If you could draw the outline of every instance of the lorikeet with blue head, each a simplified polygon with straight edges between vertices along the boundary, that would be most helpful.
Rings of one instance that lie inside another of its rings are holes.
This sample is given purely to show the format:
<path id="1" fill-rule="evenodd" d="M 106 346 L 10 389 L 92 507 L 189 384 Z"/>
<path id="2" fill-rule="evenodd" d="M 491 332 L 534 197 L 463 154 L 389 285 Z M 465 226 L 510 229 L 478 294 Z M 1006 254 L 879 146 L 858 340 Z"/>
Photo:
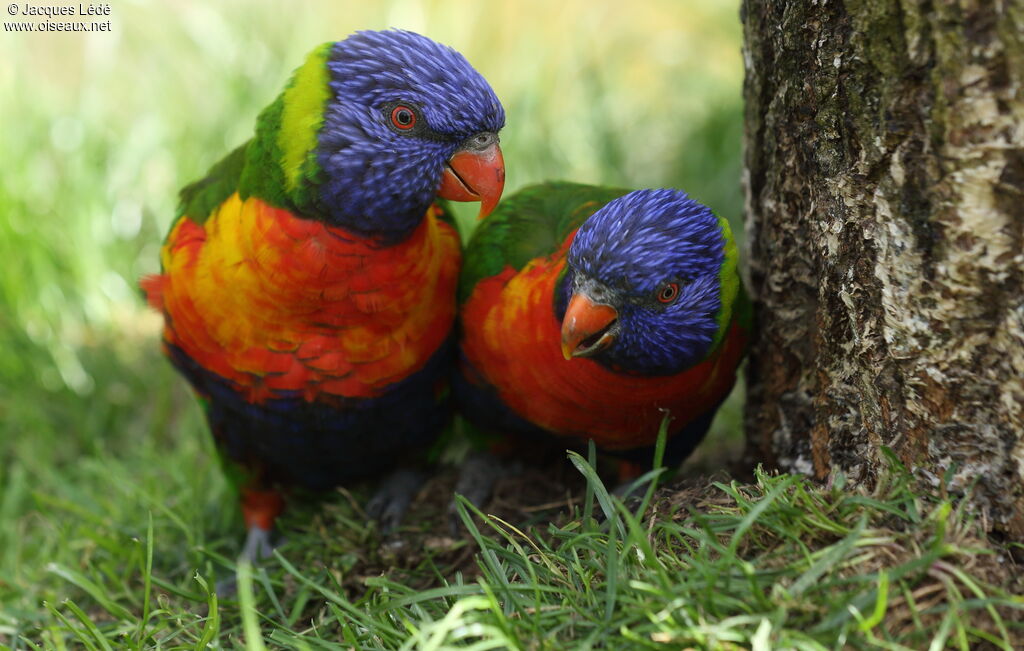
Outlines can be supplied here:
<path id="1" fill-rule="evenodd" d="M 503 188 L 504 168 L 497 135 L 504 123 L 503 107 L 484 78 L 455 50 L 408 31 L 364 31 L 314 49 L 277 99 L 259 114 L 254 137 L 212 167 L 206 177 L 182 189 L 179 213 L 161 250 L 162 273 L 141 281 L 150 303 L 166 317 L 163 341 L 166 354 L 199 396 L 220 451 L 241 473 L 243 510 L 249 534 L 243 555 L 253 558 L 269 553 L 269 531 L 283 503 L 278 487 L 297 486 L 315 490 L 396 471 L 371 504 L 373 514 L 393 525 L 409 503 L 411 478 L 401 464 L 424 454 L 451 416 L 450 375 L 455 358 L 454 326 L 461 249 L 459 236 L 441 199 L 481 202 L 482 215 L 494 208 Z"/>
<path id="2" fill-rule="evenodd" d="M 555 440 L 562 447 L 592 439 L 598 449 L 620 459 L 620 480 L 630 480 L 653 461 L 653 449 L 664 416 L 670 415 L 665 464 L 677 467 L 704 437 L 717 410 L 732 389 L 745 346 L 751 310 L 737 271 L 737 249 L 728 222 L 680 190 L 624 190 L 556 182 L 525 188 L 503 202 L 475 231 L 466 249 L 460 284 L 460 380 L 456 383 L 458 408 L 480 429 L 503 435 L 508 448 Z M 457 490 L 479 504 L 489 493 L 488 474 L 477 470 L 464 473 Z"/>

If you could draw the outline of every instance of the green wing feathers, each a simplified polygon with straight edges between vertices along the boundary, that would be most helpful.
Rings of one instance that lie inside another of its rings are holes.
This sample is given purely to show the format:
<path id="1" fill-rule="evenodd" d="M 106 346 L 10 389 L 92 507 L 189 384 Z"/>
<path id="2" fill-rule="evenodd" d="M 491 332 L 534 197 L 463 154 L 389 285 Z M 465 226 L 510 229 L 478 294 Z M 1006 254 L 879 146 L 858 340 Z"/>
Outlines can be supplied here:
<path id="1" fill-rule="evenodd" d="M 205 177 L 186 186 L 179 193 L 179 206 L 177 219 L 186 216 L 198 224 L 202 224 L 217 207 L 237 190 L 250 141 L 238 147 L 210 168 Z"/>
<path id="2" fill-rule="evenodd" d="M 492 214 L 478 226 L 467 246 L 459 290 L 459 303 L 468 299 L 478 281 L 499 273 L 508 266 L 518 270 L 535 258 L 551 254 L 559 248 L 567 236 L 587 218 L 606 203 L 629 192 L 629 189 L 611 188 L 565 182 L 549 182 L 524 188 L 502 202 Z"/>

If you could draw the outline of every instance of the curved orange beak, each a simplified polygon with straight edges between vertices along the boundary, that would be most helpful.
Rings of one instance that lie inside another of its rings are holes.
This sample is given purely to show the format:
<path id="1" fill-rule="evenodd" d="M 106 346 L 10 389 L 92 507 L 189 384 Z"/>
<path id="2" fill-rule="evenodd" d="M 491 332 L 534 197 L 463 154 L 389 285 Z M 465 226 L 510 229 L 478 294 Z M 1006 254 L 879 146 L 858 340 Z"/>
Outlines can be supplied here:
<path id="1" fill-rule="evenodd" d="M 438 194 L 442 198 L 458 201 L 480 201 L 481 207 L 477 219 L 482 219 L 491 213 L 498 203 L 503 190 L 505 175 L 503 156 L 499 144 L 495 142 L 481 150 L 464 148 L 455 152 L 448 161 L 443 172 Z"/>
<path id="2" fill-rule="evenodd" d="M 607 347 L 615 339 L 615 334 L 609 330 L 618 317 L 617 311 L 609 305 L 596 303 L 584 294 L 578 293 L 573 295 L 568 305 L 562 322 L 561 335 L 561 346 L 563 357 L 567 360 L 576 357 L 590 357 Z"/>

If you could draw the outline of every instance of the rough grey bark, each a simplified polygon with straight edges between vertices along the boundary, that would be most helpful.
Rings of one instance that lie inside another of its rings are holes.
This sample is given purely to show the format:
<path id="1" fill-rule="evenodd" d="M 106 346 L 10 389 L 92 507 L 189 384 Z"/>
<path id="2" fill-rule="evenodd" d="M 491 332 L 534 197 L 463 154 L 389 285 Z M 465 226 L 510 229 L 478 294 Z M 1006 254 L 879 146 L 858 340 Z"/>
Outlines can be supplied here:
<path id="1" fill-rule="evenodd" d="M 871 481 L 882 463 L 881 446 L 888 446 L 924 480 L 937 483 L 954 463 L 951 488 L 963 492 L 976 481 L 975 503 L 995 527 L 1024 539 L 1024 75 L 1024 2 L 1016 0 L 743 0 L 746 120 L 745 180 L 749 277 L 758 323 L 749 367 L 748 432 L 763 456 L 786 469 L 824 475 L 839 468 L 856 481 Z"/>

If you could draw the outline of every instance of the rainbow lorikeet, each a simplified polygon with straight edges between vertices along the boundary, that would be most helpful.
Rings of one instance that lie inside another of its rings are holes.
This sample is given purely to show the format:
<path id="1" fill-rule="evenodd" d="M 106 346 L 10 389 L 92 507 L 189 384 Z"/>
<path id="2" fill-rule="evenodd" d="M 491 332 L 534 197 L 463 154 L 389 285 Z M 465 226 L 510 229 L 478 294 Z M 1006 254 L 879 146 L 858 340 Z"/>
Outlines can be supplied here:
<path id="1" fill-rule="evenodd" d="M 163 342 L 166 354 L 199 395 L 220 451 L 243 469 L 243 511 L 250 534 L 243 555 L 253 558 L 269 553 L 269 530 L 283 503 L 277 487 L 294 485 L 315 490 L 388 472 L 421 453 L 436 439 L 451 414 L 449 378 L 454 361 L 455 296 L 461 257 L 459 235 L 439 198 L 480 201 L 484 215 L 498 203 L 505 173 L 497 134 L 504 124 L 504 110 L 487 81 L 455 50 L 408 31 L 362 31 L 314 49 L 277 99 L 258 115 L 255 136 L 212 167 L 206 177 L 182 189 L 179 213 L 161 250 L 162 274 L 141 281 L 151 304 L 165 315 Z M 378 517 L 396 522 L 409 502 L 409 477 L 399 470 L 372 503 Z"/>
<path id="2" fill-rule="evenodd" d="M 653 446 L 666 411 L 671 417 L 665 461 L 677 467 L 703 438 L 719 405 L 732 389 L 745 346 L 750 309 L 737 272 L 737 249 L 727 222 L 679 190 L 628 191 L 568 183 L 549 183 L 526 188 L 509 198 L 476 230 L 467 247 L 460 282 L 460 379 L 456 385 L 458 406 L 473 424 L 523 443 L 554 439 L 563 443 L 592 439 L 598 448 L 620 458 L 620 479 L 629 479 L 653 459 Z M 479 503 L 489 494 L 490 485 L 468 485 L 460 478 L 458 490 Z"/>

